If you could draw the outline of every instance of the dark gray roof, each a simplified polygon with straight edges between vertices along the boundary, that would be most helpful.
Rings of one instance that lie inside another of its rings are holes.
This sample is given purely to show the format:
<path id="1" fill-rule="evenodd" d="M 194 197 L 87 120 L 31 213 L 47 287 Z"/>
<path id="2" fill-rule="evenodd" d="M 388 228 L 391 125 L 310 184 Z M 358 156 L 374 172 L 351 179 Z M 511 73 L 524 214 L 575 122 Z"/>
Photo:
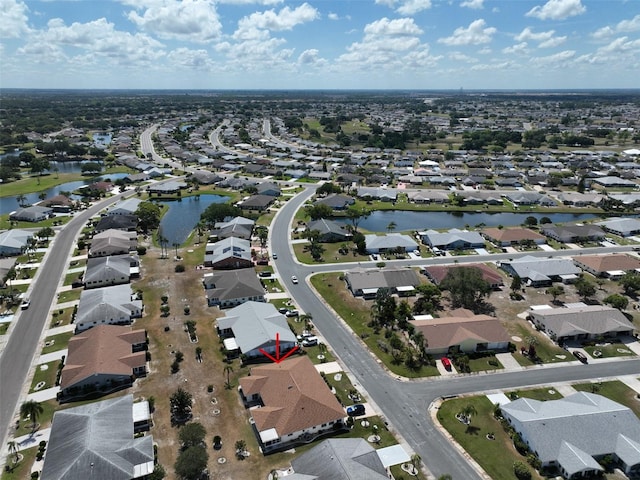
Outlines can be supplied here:
<path id="1" fill-rule="evenodd" d="M 385 469 L 375 450 L 364 439 L 354 438 L 346 438 L 344 439 L 333 439 L 325 440 L 317 446 L 301 455 L 291 462 L 294 473 L 286 478 L 293 480 L 379 480 L 388 479 Z"/>
<path id="2" fill-rule="evenodd" d="M 128 480 L 146 475 L 153 471 L 153 436 L 147 436 L 134 439 L 133 410 L 133 395 L 125 396 L 59 411 L 55 413 L 41 477 L 44 480 L 85 480 L 90 478 L 97 480 Z"/>

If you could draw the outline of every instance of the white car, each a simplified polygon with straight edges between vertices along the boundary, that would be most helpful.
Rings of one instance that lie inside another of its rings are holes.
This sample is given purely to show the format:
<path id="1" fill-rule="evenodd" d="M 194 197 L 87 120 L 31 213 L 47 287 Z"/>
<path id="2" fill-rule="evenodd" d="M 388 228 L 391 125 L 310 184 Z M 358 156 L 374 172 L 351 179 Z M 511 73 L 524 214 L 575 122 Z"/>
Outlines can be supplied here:
<path id="1" fill-rule="evenodd" d="M 24 299 L 21 304 L 20 306 L 21 310 L 26 310 L 29 308 L 30 304 L 30 300 L 28 299 Z"/>
<path id="2" fill-rule="evenodd" d="M 294 284 L 298 284 L 298 279 L 294 274 L 291 278 L 292 283 Z"/>

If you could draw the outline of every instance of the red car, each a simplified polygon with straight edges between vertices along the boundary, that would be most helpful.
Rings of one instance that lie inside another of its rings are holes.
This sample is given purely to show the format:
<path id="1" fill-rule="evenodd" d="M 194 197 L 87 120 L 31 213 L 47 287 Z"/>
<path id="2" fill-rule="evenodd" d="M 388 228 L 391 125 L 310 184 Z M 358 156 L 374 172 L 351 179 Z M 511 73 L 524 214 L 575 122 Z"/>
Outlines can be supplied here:
<path id="1" fill-rule="evenodd" d="M 452 367 L 451 362 L 448 357 L 443 357 L 442 356 L 441 361 L 443 365 L 446 370 L 451 371 Z"/>

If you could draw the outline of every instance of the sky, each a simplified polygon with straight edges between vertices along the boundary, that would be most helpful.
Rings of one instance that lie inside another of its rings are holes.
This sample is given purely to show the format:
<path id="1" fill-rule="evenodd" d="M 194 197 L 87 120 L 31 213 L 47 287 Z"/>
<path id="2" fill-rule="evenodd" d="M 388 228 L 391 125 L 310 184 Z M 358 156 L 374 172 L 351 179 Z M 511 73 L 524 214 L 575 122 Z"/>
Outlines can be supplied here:
<path id="1" fill-rule="evenodd" d="M 553 89 L 640 88 L 640 0 L 317 0 L 297 1 L 273 0 L 0 0 L 0 88 L 142 89 L 469 89 Z"/>

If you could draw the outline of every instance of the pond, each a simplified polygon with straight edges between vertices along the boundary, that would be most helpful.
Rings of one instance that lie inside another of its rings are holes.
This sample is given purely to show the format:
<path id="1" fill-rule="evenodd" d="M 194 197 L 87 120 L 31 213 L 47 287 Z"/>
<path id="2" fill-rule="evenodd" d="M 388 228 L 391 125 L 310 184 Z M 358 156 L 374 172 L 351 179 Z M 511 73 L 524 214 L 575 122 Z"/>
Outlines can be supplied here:
<path id="1" fill-rule="evenodd" d="M 420 211 L 401 211 L 375 211 L 367 218 L 360 222 L 359 227 L 372 232 L 388 232 L 387 226 L 392 222 L 396 225 L 394 231 L 418 231 L 430 229 L 444 229 L 472 227 L 481 224 L 493 227 L 501 225 L 506 227 L 522 225 L 527 217 L 532 216 L 539 220 L 546 216 L 554 223 L 565 223 L 582 221 L 601 217 L 597 214 L 545 213 L 517 213 L 499 212 L 495 213 L 483 212 L 442 212 Z M 346 218 L 337 218 L 337 222 L 345 224 L 350 223 Z"/>
<path id="2" fill-rule="evenodd" d="M 41 192 L 30 193 L 25 195 L 24 203 L 30 205 L 41 201 L 40 196 L 42 193 L 46 193 L 46 198 L 52 197 L 64 191 L 71 192 L 83 186 L 100 180 L 107 179 L 114 181 L 120 178 L 126 177 L 129 173 L 116 173 L 103 176 L 90 178 L 82 180 L 64 183 Z M 8 214 L 20 208 L 16 196 L 0 198 L 0 215 Z"/>
<path id="3" fill-rule="evenodd" d="M 168 240 L 168 245 L 172 246 L 176 243 L 180 245 L 185 242 L 191 232 L 199 221 L 201 213 L 210 205 L 216 203 L 224 203 L 229 200 L 229 196 L 224 196 L 209 194 L 203 194 L 198 197 L 194 196 L 186 197 L 173 201 L 163 201 L 159 203 L 168 206 L 168 210 L 162 218 L 159 229 L 164 237 Z"/>

